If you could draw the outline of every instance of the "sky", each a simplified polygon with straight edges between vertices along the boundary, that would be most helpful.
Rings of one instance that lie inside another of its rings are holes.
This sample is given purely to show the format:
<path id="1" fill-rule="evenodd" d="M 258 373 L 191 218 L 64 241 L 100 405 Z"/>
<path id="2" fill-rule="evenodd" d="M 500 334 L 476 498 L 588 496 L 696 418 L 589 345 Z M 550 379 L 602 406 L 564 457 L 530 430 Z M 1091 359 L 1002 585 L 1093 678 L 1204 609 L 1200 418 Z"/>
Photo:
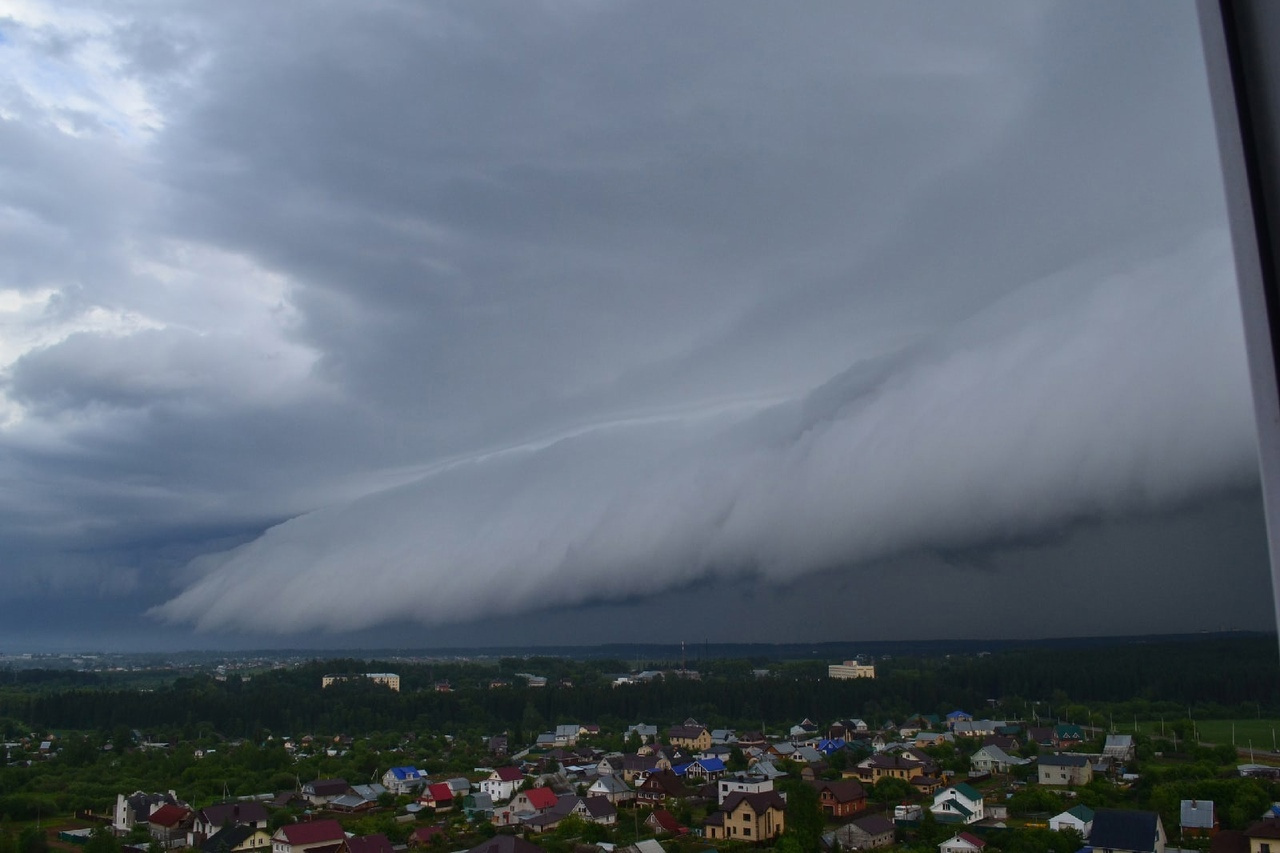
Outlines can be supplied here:
<path id="1" fill-rule="evenodd" d="M 155 649 L 1023 637 L 1274 628 L 1251 403 L 1223 194 L 1194 7 L 1191 2 L 838 2 L 394 2 L 293 4 L 0 0 L 0 649 Z"/>

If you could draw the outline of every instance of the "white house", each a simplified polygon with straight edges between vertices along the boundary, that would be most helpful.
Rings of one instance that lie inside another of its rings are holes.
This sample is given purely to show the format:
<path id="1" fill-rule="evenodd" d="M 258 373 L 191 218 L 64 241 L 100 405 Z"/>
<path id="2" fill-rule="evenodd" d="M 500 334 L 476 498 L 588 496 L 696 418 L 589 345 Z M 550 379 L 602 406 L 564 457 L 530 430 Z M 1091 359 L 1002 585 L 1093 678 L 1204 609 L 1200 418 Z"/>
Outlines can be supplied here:
<path id="1" fill-rule="evenodd" d="M 1052 817 L 1049 822 L 1049 827 L 1054 830 L 1060 830 L 1072 829 L 1078 831 L 1085 839 L 1089 837 L 1092 827 L 1094 815 L 1093 810 L 1083 805 L 1077 805 L 1070 809 Z"/>
<path id="2" fill-rule="evenodd" d="M 722 777 L 717 784 L 717 798 L 718 804 L 722 805 L 730 794 L 737 792 L 752 794 L 766 792 L 774 790 L 774 783 L 772 778 L 755 775 L 737 774 L 731 777 Z"/>
<path id="3" fill-rule="evenodd" d="M 939 853 L 975 853 L 982 850 L 987 846 L 986 842 L 967 832 L 962 832 L 946 840 L 939 845 Z"/>
<path id="4" fill-rule="evenodd" d="M 413 766 L 391 767 L 382 777 L 382 783 L 387 790 L 397 795 L 410 794 L 427 783 L 427 775 Z"/>
<path id="5" fill-rule="evenodd" d="M 945 822 L 971 824 L 984 820 L 984 800 L 982 794 L 968 784 L 962 782 L 936 791 L 930 811 L 941 821 Z"/>
<path id="6" fill-rule="evenodd" d="M 495 803 L 508 801 L 523 782 L 525 777 L 518 767 L 511 766 L 495 768 L 487 778 L 479 782 L 479 790 L 483 793 L 490 795 Z"/>

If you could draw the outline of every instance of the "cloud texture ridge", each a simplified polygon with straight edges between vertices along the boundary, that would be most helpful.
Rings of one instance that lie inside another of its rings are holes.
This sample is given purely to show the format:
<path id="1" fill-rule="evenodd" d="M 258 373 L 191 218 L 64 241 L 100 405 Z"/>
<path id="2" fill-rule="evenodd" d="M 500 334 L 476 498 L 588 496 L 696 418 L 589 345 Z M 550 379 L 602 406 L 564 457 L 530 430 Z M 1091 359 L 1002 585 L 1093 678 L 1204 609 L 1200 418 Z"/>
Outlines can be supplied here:
<path id="1" fill-rule="evenodd" d="M 562 439 L 457 462 L 415 481 L 291 519 L 244 546 L 197 561 L 198 579 L 153 614 L 202 629 L 353 630 L 397 619 L 438 626 L 493 615 L 661 593 L 710 577 L 753 576 L 775 584 L 803 583 L 806 574 L 835 567 L 852 567 L 909 550 L 964 547 L 1054 533 L 1070 523 L 1102 516 L 1175 507 L 1200 492 L 1237 488 L 1256 481 L 1256 454 L 1238 306 L 1226 237 L 1218 230 L 1153 261 L 1086 263 L 1015 291 L 921 345 L 854 365 L 804 397 L 754 410 L 616 421 L 573 431 Z"/>

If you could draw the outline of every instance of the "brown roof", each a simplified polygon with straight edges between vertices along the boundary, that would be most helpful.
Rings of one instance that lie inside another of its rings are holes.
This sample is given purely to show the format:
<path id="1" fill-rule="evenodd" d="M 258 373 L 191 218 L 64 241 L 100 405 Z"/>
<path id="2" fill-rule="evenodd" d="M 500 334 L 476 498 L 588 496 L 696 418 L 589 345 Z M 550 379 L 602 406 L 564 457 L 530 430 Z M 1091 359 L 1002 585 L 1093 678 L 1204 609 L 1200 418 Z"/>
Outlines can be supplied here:
<path id="1" fill-rule="evenodd" d="M 728 814 L 734 812 L 744 801 L 755 814 L 763 814 L 771 808 L 785 810 L 786 803 L 776 791 L 752 792 L 733 792 L 727 796 L 720 810 Z"/>
<path id="2" fill-rule="evenodd" d="M 317 796 L 336 796 L 344 794 L 350 787 L 345 780 L 338 778 L 331 779 L 321 779 L 315 780 L 307 784 L 305 788 L 312 792 Z"/>
<path id="3" fill-rule="evenodd" d="M 659 792 L 668 796 L 679 797 L 685 797 L 689 795 L 689 791 L 680 778 L 670 770 L 666 770 L 652 774 L 640 788 L 649 792 Z"/>
<path id="4" fill-rule="evenodd" d="M 204 822 L 220 827 L 229 820 L 236 824 L 242 824 L 264 822 L 268 820 L 269 816 L 265 808 L 260 802 L 252 801 L 243 802 L 226 802 L 214 804 L 199 810 L 199 815 Z"/>
<path id="5" fill-rule="evenodd" d="M 516 836 L 500 834 L 484 841 L 471 849 L 466 853 L 545 853 L 544 849 L 530 842 Z"/>
<path id="6" fill-rule="evenodd" d="M 669 740 L 680 739 L 697 739 L 707 732 L 706 728 L 702 726 L 689 726 L 685 725 L 671 727 L 667 732 Z"/>
<path id="7" fill-rule="evenodd" d="M 1249 840 L 1245 833 L 1237 830 L 1222 830 L 1211 840 L 1209 849 L 1210 853 L 1249 853 Z"/>
<path id="8" fill-rule="evenodd" d="M 855 802 L 866 798 L 866 794 L 862 785 L 857 780 L 844 780 L 840 781 L 820 781 L 812 783 L 818 791 L 820 796 L 824 790 L 830 793 L 832 799 L 839 803 Z"/>
<path id="9" fill-rule="evenodd" d="M 165 804 L 150 815 L 148 822 L 159 826 L 172 827 L 178 825 L 192 813 L 188 809 L 172 804 Z"/>
<path id="10" fill-rule="evenodd" d="M 1272 820 L 1263 820 L 1255 823 L 1245 830 L 1245 835 L 1251 839 L 1280 839 L 1280 821 Z"/>
<path id="11" fill-rule="evenodd" d="M 353 837 L 347 840 L 348 853 L 393 853 L 392 844 L 385 834 L 378 834 Z"/>
<path id="12" fill-rule="evenodd" d="M 869 835 L 874 836 L 881 835 L 887 833 L 893 834 L 896 828 L 894 823 L 882 815 L 877 814 L 865 817 L 852 821 L 852 824 L 856 826 L 861 830 Z"/>
<path id="13" fill-rule="evenodd" d="M 658 824 L 662 831 L 674 834 L 680 834 L 683 828 L 670 812 L 664 809 L 655 809 L 651 816 L 654 822 Z"/>
<path id="14" fill-rule="evenodd" d="M 292 845 L 309 845 L 332 840 L 340 843 L 345 840 L 345 835 L 341 825 L 336 820 L 329 819 L 305 823 L 291 824 L 280 827 L 276 834 Z"/>

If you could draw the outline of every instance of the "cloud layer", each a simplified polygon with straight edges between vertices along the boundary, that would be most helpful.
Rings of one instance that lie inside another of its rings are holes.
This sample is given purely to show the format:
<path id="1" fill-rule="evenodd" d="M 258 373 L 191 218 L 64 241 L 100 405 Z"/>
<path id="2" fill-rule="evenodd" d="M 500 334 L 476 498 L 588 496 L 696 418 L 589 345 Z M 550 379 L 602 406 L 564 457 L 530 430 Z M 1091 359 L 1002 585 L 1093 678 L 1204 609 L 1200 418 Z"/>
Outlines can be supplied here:
<path id="1" fill-rule="evenodd" d="M 1079 267 L 1014 293 L 922 347 L 842 374 L 796 403 L 776 406 L 727 427 L 723 422 L 616 424 L 541 447 L 458 465 L 403 486 L 285 522 L 254 542 L 203 563 L 207 574 L 156 613 L 205 628 L 263 628 L 286 632 L 359 629 L 398 619 L 440 624 L 526 610 L 553 600 L 566 606 L 664 592 L 710 576 L 756 575 L 780 584 L 822 569 L 867 562 L 915 547 L 959 548 L 1041 534 L 1071 521 L 1175 506 L 1198 494 L 1247 485 L 1256 479 L 1256 458 L 1236 297 L 1225 236 L 1218 232 L 1155 262 L 1123 269 Z"/>
<path id="2" fill-rule="evenodd" d="M 1163 2 L 814 4 L 804 14 L 743 3 L 380 2 L 308 9 L 250 3 L 12 2 L 0 6 L 0 561 L 0 624 L 48 627 L 51 638 L 115 628 L 146 640 L 161 615 L 174 639 L 200 624 L 210 641 L 238 641 L 250 631 L 376 630 L 383 619 L 434 625 L 578 602 L 584 619 L 693 582 L 739 593 L 743 578 L 774 588 L 808 577 L 860 579 L 938 548 L 973 555 L 1031 535 L 1049 543 L 1080 523 L 1150 544 L 1140 568 L 1118 544 L 1113 567 L 1155 584 L 1172 549 L 1191 573 L 1188 548 L 1158 539 L 1132 513 L 1198 505 L 1203 525 L 1233 542 L 1235 516 L 1212 506 L 1254 488 L 1249 421 L 1211 119 L 1193 9 Z M 1266 581 L 1253 546 L 1240 550 L 1241 590 Z M 1037 565 L 1062 565 L 1066 546 L 1037 555 Z"/>

